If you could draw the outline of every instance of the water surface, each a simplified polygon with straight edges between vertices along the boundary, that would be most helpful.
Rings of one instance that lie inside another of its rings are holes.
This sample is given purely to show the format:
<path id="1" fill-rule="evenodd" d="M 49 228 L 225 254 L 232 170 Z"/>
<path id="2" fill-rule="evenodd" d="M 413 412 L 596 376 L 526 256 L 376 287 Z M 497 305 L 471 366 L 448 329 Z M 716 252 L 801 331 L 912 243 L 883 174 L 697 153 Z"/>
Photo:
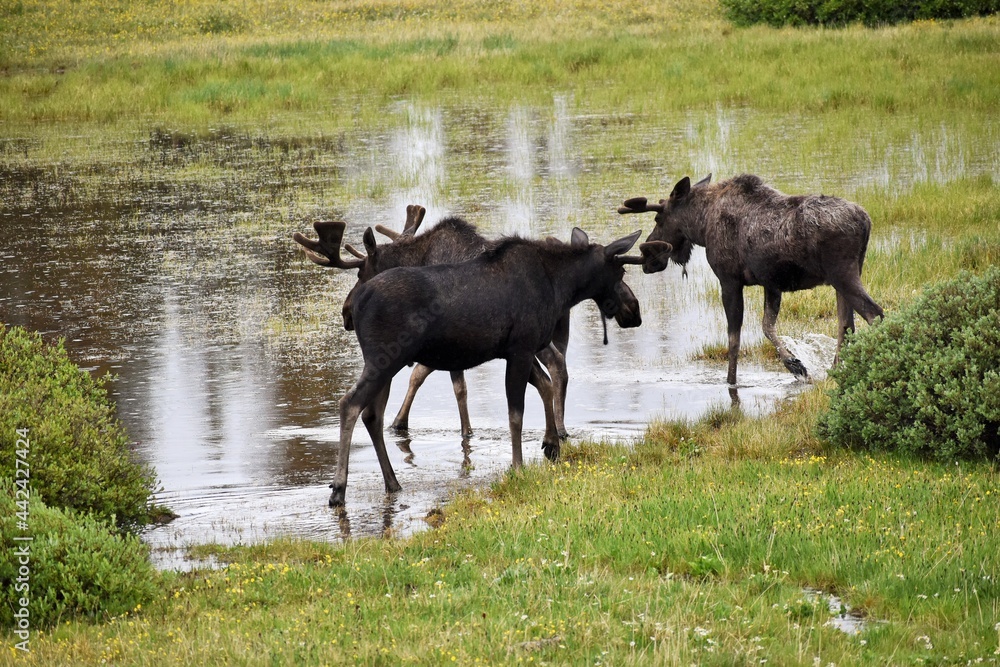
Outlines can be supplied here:
<path id="1" fill-rule="evenodd" d="M 627 116 L 581 108 L 570 95 L 555 95 L 549 107 L 392 104 L 379 130 L 303 129 L 298 136 L 259 128 L 141 129 L 124 138 L 40 128 L 17 129 L 0 144 L 0 318 L 41 332 L 49 339 L 64 338 L 71 357 L 92 372 L 116 376 L 109 388 L 140 457 L 154 465 L 163 489 L 157 496 L 181 516 L 146 535 L 162 563 L 178 567 L 178 548 L 204 542 L 247 543 L 283 534 L 328 540 L 354 535 L 405 534 L 424 527 L 423 517 L 458 488 L 489 483 L 508 468 L 510 458 L 501 361 L 467 372 L 474 437 L 463 442 L 449 377 L 436 372 L 417 396 L 407 435 L 388 434 L 390 457 L 404 491 L 388 498 L 364 427 L 355 430 L 346 512 L 342 517 L 326 506 L 339 432 L 336 405 L 362 368 L 355 338 L 341 327 L 340 306 L 355 280 L 354 273 L 323 269 L 305 260 L 290 237 L 323 217 L 348 221 L 348 241 L 358 246 L 365 227 L 380 223 L 400 230 L 409 202 L 427 206 L 426 228 L 447 215 L 462 215 L 492 237 L 509 233 L 566 238 L 577 224 L 602 244 L 652 224 L 652 216 L 617 216 L 615 207 L 629 195 L 665 196 L 681 174 L 759 172 L 785 189 L 849 196 L 860 188 L 890 184 L 901 189 L 923 180 L 997 172 L 996 121 L 965 127 L 898 119 L 888 127 L 860 127 L 847 145 L 823 143 L 823 118 L 766 116 L 733 109 L 671 115 Z M 665 417 L 693 418 L 731 401 L 723 363 L 691 361 L 702 346 L 726 340 L 715 280 L 698 249 L 685 280 L 676 267 L 649 277 L 631 268 L 628 280 L 643 306 L 642 328 L 610 331 L 606 347 L 597 308 L 586 302 L 574 310 L 569 355 L 570 385 L 566 423 L 573 438 L 628 440 L 640 437 L 650 420 Z M 739 396 L 744 410 L 759 414 L 804 386 L 778 366 L 741 363 Z M 832 358 L 831 332 L 815 331 L 789 342 L 819 375 Z M 543 424 L 540 402 L 528 387 L 525 458 L 538 461 Z M 744 346 L 760 340 L 760 292 L 748 290 Z M 395 380 L 388 412 L 398 409 L 409 373 Z M 782 141 L 769 140 L 778 124 Z"/>

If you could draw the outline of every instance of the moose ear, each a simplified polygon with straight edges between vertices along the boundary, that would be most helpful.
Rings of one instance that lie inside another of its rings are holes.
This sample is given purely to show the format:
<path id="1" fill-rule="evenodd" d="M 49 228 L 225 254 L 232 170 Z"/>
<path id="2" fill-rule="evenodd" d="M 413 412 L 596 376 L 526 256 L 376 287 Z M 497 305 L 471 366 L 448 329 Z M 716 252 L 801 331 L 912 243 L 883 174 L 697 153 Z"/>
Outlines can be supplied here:
<path id="1" fill-rule="evenodd" d="M 630 235 L 617 240 L 605 247 L 605 258 L 611 258 L 624 253 L 631 249 L 643 231 L 638 230 Z"/>
<path id="2" fill-rule="evenodd" d="M 363 238 L 363 242 L 367 253 L 369 257 L 374 257 L 378 251 L 374 233 L 371 227 L 368 227 L 364 233 Z"/>
<path id="3" fill-rule="evenodd" d="M 690 192 L 691 186 L 690 178 L 685 175 L 675 186 L 670 195 L 670 200 L 676 200 L 684 197 Z"/>
<path id="4" fill-rule="evenodd" d="M 712 177 L 712 173 L 709 173 L 706 177 L 695 183 L 693 187 L 697 187 L 710 184 Z"/>
<path id="5" fill-rule="evenodd" d="M 588 235 L 582 229 L 575 227 L 572 232 L 571 237 L 571 246 L 576 247 L 586 247 L 590 244 Z"/>

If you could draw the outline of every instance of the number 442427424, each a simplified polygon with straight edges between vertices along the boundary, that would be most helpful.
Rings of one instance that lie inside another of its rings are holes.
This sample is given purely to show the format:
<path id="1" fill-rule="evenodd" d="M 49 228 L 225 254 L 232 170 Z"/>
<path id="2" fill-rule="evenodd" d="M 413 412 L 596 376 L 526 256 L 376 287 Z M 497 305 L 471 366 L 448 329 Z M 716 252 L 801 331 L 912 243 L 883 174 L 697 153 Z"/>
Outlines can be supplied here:
<path id="1" fill-rule="evenodd" d="M 17 429 L 16 458 L 15 487 L 17 510 L 16 515 L 20 526 L 25 527 L 28 519 L 28 503 L 30 496 L 30 466 L 28 460 L 28 456 L 30 449 L 29 429 Z"/>

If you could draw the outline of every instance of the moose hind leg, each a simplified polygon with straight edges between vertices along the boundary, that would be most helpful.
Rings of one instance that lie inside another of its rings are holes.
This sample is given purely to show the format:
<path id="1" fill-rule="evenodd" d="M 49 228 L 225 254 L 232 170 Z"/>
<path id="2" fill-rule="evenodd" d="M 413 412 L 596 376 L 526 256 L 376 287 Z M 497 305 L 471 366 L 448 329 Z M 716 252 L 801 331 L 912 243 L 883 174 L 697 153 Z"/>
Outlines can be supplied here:
<path id="1" fill-rule="evenodd" d="M 404 431 L 408 429 L 408 422 L 410 410 L 416 394 L 419 389 L 433 371 L 434 370 L 421 364 L 416 364 L 411 374 L 407 392 L 403 402 L 391 426 L 395 430 Z"/>
<path id="2" fill-rule="evenodd" d="M 330 507 L 342 507 L 345 503 L 350 447 L 356 422 L 362 411 L 367 409 L 378 394 L 385 380 L 371 371 L 366 364 L 360 379 L 345 395 L 340 402 L 340 439 L 336 469 L 333 482 L 330 486 L 332 491 L 329 501 Z"/>
<path id="3" fill-rule="evenodd" d="M 850 280 L 845 284 L 835 284 L 838 308 L 838 332 L 837 353 L 835 357 L 834 365 L 838 365 L 840 351 L 848 331 L 854 332 L 854 311 L 859 314 L 871 325 L 876 319 L 884 317 L 884 310 L 867 294 L 858 277 Z"/>
<path id="4" fill-rule="evenodd" d="M 762 328 L 765 337 L 774 345 L 780 359 L 788 370 L 797 377 L 808 378 L 807 370 L 802 362 L 791 354 L 778 336 L 776 330 L 776 323 L 781 304 L 782 294 L 780 290 L 764 288 L 764 310 Z"/>
<path id="5" fill-rule="evenodd" d="M 387 454 L 383 431 L 385 407 L 390 393 L 391 380 L 385 383 L 381 390 L 364 410 L 362 414 L 362 419 L 372 440 L 383 476 L 386 492 L 392 494 L 402 489 L 396 478 Z"/>
<path id="6" fill-rule="evenodd" d="M 868 324 L 872 324 L 876 319 L 880 319 L 884 317 L 884 312 L 881 306 L 871 298 L 861 283 L 859 278 L 858 278 L 843 289 L 837 288 L 838 294 L 843 293 L 853 309 L 865 319 Z"/>
<path id="7" fill-rule="evenodd" d="M 468 409 L 467 386 L 463 371 L 452 371 L 451 376 L 453 388 L 458 406 L 461 426 L 461 431 L 463 438 L 468 438 L 472 436 L 472 429 Z"/>
<path id="8" fill-rule="evenodd" d="M 849 300 L 839 289 L 836 293 L 838 320 L 838 334 L 835 355 L 833 365 L 838 366 L 840 359 L 840 352 L 848 332 L 852 332 L 855 330 L 854 315 L 854 310 Z"/>

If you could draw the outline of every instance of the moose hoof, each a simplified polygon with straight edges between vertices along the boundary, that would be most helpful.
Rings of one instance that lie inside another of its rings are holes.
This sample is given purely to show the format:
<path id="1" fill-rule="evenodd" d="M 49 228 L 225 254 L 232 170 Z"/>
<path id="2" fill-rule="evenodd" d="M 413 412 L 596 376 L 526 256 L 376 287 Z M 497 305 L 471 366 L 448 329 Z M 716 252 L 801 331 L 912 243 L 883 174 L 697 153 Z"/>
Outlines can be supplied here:
<path id="1" fill-rule="evenodd" d="M 395 421 L 391 424 L 390 428 L 395 431 L 400 432 L 404 432 L 408 431 L 408 421 Z"/>
<path id="2" fill-rule="evenodd" d="M 544 455 L 549 461 L 554 462 L 558 460 L 560 452 L 560 445 L 558 441 L 554 443 L 543 443 L 543 451 Z"/>
<path id="3" fill-rule="evenodd" d="M 558 436 L 561 442 L 562 441 L 567 441 L 570 437 L 568 432 L 564 429 L 558 431 Z"/>
<path id="4" fill-rule="evenodd" d="M 785 359 L 784 364 L 791 373 L 796 376 L 804 379 L 808 378 L 808 374 L 807 370 L 800 360 L 793 357 L 794 358 Z"/>
<path id="5" fill-rule="evenodd" d="M 385 487 L 387 494 L 393 494 L 399 492 L 402 488 L 400 484 L 395 480 L 390 481 L 392 482 L 386 482 Z"/>
<path id="6" fill-rule="evenodd" d="M 345 497 L 346 487 L 339 487 L 331 484 L 332 492 L 328 503 L 331 508 L 341 507 L 345 507 Z"/>

